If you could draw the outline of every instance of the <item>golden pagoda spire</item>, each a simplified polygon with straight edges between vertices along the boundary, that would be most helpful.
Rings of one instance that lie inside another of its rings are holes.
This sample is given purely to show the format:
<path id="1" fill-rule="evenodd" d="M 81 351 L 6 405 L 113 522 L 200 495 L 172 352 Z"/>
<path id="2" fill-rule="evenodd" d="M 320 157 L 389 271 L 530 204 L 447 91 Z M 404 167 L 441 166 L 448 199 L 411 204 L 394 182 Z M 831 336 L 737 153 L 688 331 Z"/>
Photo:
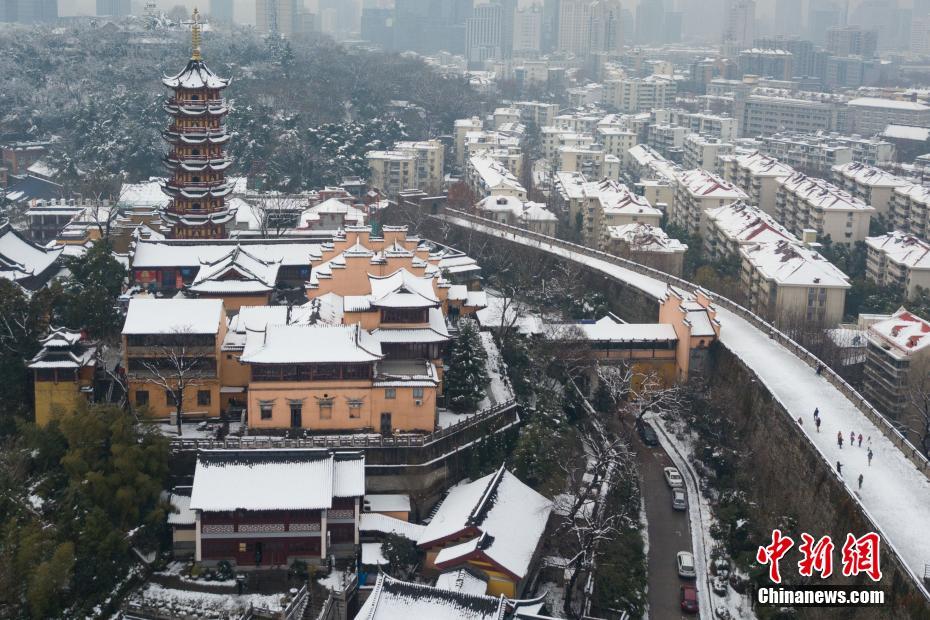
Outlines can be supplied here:
<path id="1" fill-rule="evenodd" d="M 202 61 L 201 48 L 202 35 L 201 31 L 200 16 L 198 9 L 195 7 L 193 11 L 192 20 L 192 33 L 191 37 L 192 41 L 192 53 L 191 60 L 198 61 Z"/>

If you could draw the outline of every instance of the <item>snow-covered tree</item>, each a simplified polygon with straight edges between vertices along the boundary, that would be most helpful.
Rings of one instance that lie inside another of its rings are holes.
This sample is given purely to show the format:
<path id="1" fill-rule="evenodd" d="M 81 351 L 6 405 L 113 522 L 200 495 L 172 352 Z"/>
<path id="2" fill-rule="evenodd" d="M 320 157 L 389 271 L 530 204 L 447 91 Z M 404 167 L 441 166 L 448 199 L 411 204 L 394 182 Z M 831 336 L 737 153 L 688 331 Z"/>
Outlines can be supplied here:
<path id="1" fill-rule="evenodd" d="M 470 319 L 461 319 L 458 324 L 460 333 L 450 348 L 448 370 L 444 375 L 445 392 L 451 410 L 459 412 L 475 411 L 484 396 L 486 388 L 490 381 L 486 368 L 487 354 L 482 344 L 476 323 Z"/>

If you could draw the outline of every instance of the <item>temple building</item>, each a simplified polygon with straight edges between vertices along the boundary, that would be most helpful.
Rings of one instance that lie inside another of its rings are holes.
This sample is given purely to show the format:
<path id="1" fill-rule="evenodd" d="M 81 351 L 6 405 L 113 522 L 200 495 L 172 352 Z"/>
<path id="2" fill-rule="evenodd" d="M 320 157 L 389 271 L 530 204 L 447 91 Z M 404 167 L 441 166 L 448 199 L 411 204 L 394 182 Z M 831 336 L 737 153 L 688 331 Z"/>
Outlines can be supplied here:
<path id="1" fill-rule="evenodd" d="M 192 30 L 192 56 L 186 67 L 179 74 L 163 78 L 162 83 L 173 91 L 163 108 L 172 116 L 172 122 L 162 134 L 170 147 L 163 161 L 172 173 L 161 188 L 172 199 L 162 213 L 173 237 L 185 239 L 224 238 L 227 233 L 226 227 L 236 212 L 226 204 L 226 197 L 232 192 L 233 186 L 226 178 L 225 173 L 231 162 L 226 153 L 226 146 L 230 137 L 224 124 L 228 109 L 222 93 L 230 81 L 214 74 L 201 59 L 201 30 L 198 11 L 194 10 Z"/>
<path id="2" fill-rule="evenodd" d="M 28 366 L 33 373 L 34 380 L 36 425 L 46 426 L 56 414 L 66 414 L 72 412 L 83 401 L 88 401 L 93 399 L 98 347 L 96 343 L 88 341 L 81 332 L 62 328 L 52 328 L 48 336 L 41 340 L 42 349 L 29 361 Z"/>
<path id="3" fill-rule="evenodd" d="M 225 559 L 239 566 L 287 568 L 295 559 L 318 564 L 331 555 L 340 558 L 353 557 L 359 541 L 358 525 L 362 498 L 365 492 L 365 457 L 361 452 L 331 451 L 324 449 L 251 449 L 247 450 L 201 450 L 198 454 L 188 509 L 194 513 L 195 544 L 194 553 L 196 561 L 212 564 Z"/>

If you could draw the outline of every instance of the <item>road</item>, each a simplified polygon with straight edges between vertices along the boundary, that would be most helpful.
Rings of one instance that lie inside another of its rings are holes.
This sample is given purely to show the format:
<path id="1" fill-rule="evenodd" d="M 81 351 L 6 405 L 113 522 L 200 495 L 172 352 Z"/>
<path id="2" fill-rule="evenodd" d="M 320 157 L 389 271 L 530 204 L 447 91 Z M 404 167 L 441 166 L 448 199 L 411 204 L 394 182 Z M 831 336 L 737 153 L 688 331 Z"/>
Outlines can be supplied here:
<path id="1" fill-rule="evenodd" d="M 678 577 L 676 563 L 676 553 L 683 550 L 693 551 L 689 522 L 686 512 L 673 510 L 671 504 L 671 491 L 664 480 L 663 468 L 674 465 L 661 447 L 648 447 L 632 432 L 632 447 L 636 454 L 642 480 L 642 490 L 647 518 L 649 547 L 648 557 L 649 617 L 658 620 L 685 618 L 695 618 L 696 616 L 683 614 L 680 609 L 679 596 L 680 586 L 686 582 Z"/>

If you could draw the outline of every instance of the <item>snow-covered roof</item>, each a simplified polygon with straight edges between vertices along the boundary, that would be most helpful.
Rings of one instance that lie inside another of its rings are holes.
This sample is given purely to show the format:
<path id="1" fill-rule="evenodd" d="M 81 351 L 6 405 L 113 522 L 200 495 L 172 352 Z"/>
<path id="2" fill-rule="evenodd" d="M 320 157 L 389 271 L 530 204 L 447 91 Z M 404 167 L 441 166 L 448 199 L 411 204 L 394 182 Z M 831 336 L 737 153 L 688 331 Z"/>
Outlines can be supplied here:
<path id="1" fill-rule="evenodd" d="M 190 509 L 205 511 L 266 510 L 316 510 L 331 508 L 333 497 L 356 497 L 364 494 L 364 454 L 356 452 L 333 452 L 323 449 L 250 449 L 246 450 L 201 450 L 198 454 L 190 503 Z"/>
<path id="2" fill-rule="evenodd" d="M 774 243 L 765 243 L 742 246 L 741 253 L 763 276 L 774 281 L 779 285 L 830 288 L 850 288 L 849 277 L 818 253 L 800 244 L 787 241 L 778 241 Z"/>
<path id="3" fill-rule="evenodd" d="M 484 538 L 475 550 L 519 579 L 524 576 L 545 529 L 553 503 L 523 483 L 502 466 L 498 471 L 468 484 L 453 487 L 420 537 L 419 546 L 431 547 L 466 536 L 471 536 L 471 542 Z M 449 568 L 461 558 L 457 558 L 452 564 L 436 567 Z"/>
<path id="4" fill-rule="evenodd" d="M 364 225 L 366 215 L 364 211 L 333 197 L 303 211 L 298 218 L 297 228 L 306 228 L 319 221 L 324 214 L 333 215 L 343 215 L 343 220 L 350 224 L 359 226 Z"/>
<path id="5" fill-rule="evenodd" d="M 382 358 L 380 342 L 357 324 L 345 326 L 293 324 L 289 325 L 268 325 L 263 332 L 248 332 L 241 359 L 242 363 L 271 364 L 344 363 L 366 363 L 373 362 Z"/>
<path id="6" fill-rule="evenodd" d="M 739 166 L 749 171 L 753 176 L 768 177 L 784 177 L 789 176 L 794 173 L 794 169 L 790 166 L 781 162 L 776 159 L 758 151 L 749 154 L 735 158 Z"/>
<path id="7" fill-rule="evenodd" d="M 196 60 L 192 59 L 182 71 L 173 76 L 165 76 L 162 80 L 163 84 L 170 88 L 177 88 L 197 90 L 200 89 L 224 89 L 228 84 L 230 79 L 220 78 L 210 70 L 202 60 Z"/>
<path id="8" fill-rule="evenodd" d="M 50 328 L 50 334 L 40 341 L 42 347 L 28 363 L 30 369 L 76 369 L 96 365 L 97 355 L 97 344 L 86 342 L 81 332 L 64 328 Z"/>
<path id="9" fill-rule="evenodd" d="M 477 173 L 486 189 L 490 191 L 495 189 L 508 188 L 520 192 L 525 192 L 525 188 L 521 185 L 515 176 L 501 163 L 486 153 L 480 153 L 469 158 L 469 162 L 472 169 Z"/>
<path id="10" fill-rule="evenodd" d="M 194 525 L 196 521 L 196 513 L 190 507 L 190 495 L 171 493 L 169 500 L 173 510 L 168 514 L 167 521 L 168 525 Z"/>
<path id="11" fill-rule="evenodd" d="M 217 334 L 225 317 L 222 299 L 158 299 L 137 297 L 130 300 L 122 335 L 166 334 Z"/>
<path id="12" fill-rule="evenodd" d="M 735 240 L 739 243 L 758 243 L 785 240 L 796 241 L 795 236 L 771 216 L 757 207 L 742 201 L 738 201 L 727 205 L 711 208 L 705 211 L 708 218 L 727 238 Z"/>
<path id="13" fill-rule="evenodd" d="M 118 204 L 127 206 L 132 209 L 159 209 L 165 207 L 170 203 L 170 199 L 162 190 L 162 183 L 163 179 L 153 177 L 148 182 L 132 183 L 124 183 L 120 190 Z"/>
<path id="14" fill-rule="evenodd" d="M 930 243 L 903 231 L 893 231 L 883 235 L 865 238 L 866 245 L 884 254 L 888 260 L 911 269 L 930 269 Z"/>
<path id="15" fill-rule="evenodd" d="M 622 183 L 608 179 L 606 179 L 598 183 L 585 185 L 585 193 L 590 197 L 597 197 L 605 214 L 626 214 L 635 215 L 640 214 L 661 216 L 663 212 L 650 204 L 647 199 L 632 192 L 629 187 Z"/>
<path id="16" fill-rule="evenodd" d="M 883 138 L 909 140 L 923 142 L 930 140 L 930 128 L 910 126 L 906 125 L 888 124 L 882 134 Z"/>
<path id="17" fill-rule="evenodd" d="M 875 212 L 874 208 L 848 192 L 822 179 L 808 176 L 799 172 L 785 178 L 775 180 L 781 187 L 803 199 L 811 206 L 818 210 Z"/>
<path id="18" fill-rule="evenodd" d="M 384 556 L 382 552 L 382 542 L 366 542 L 361 544 L 361 564 L 364 566 L 376 566 L 387 565 L 389 562 Z"/>
<path id="19" fill-rule="evenodd" d="M 132 250 L 132 265 L 134 269 L 149 269 L 163 267 L 198 267 L 204 263 L 211 263 L 219 260 L 237 247 L 241 247 L 254 257 L 263 261 L 280 262 L 282 267 L 309 267 L 312 260 L 318 260 L 322 257 L 320 243 L 297 239 L 265 240 L 243 240 L 188 241 L 184 240 L 138 240 Z"/>
<path id="20" fill-rule="evenodd" d="M 433 278 L 418 276 L 402 268 L 387 276 L 378 276 L 369 274 L 370 293 L 369 298 L 370 305 L 376 307 L 407 308 L 418 308 L 439 306 L 440 302 L 433 289 Z"/>
<path id="21" fill-rule="evenodd" d="M 190 286 L 190 290 L 197 293 L 245 293 L 268 292 L 275 288 L 281 260 L 268 260 L 257 257 L 246 248 L 235 246 L 226 255 L 214 260 L 203 263 L 196 277 Z"/>
<path id="22" fill-rule="evenodd" d="M 377 532 L 385 534 L 394 534 L 402 536 L 414 542 L 418 541 L 424 530 L 425 526 L 405 521 L 386 515 L 375 512 L 363 512 L 360 516 L 359 530 L 366 532 Z"/>
<path id="23" fill-rule="evenodd" d="M 746 200 L 748 197 L 742 189 L 714 174 L 702 169 L 694 169 L 678 174 L 678 185 L 691 194 L 698 197 L 725 200 Z"/>
<path id="24" fill-rule="evenodd" d="M 21 280 L 42 274 L 52 266 L 63 252 L 62 246 L 43 247 L 28 241 L 7 222 L 0 224 L 0 277 L 15 281 Z"/>
<path id="25" fill-rule="evenodd" d="M 450 340 L 451 336 L 448 332 L 441 308 L 428 308 L 428 327 L 416 328 L 378 328 L 372 331 L 372 336 L 381 343 L 440 343 Z"/>
<path id="26" fill-rule="evenodd" d="M 833 166 L 832 170 L 834 174 L 840 174 L 845 178 L 859 184 L 871 187 L 896 187 L 908 185 L 908 181 L 892 174 L 879 168 L 858 162 L 853 161 L 843 164 Z"/>
<path id="27" fill-rule="evenodd" d="M 893 190 L 895 194 L 906 197 L 909 200 L 924 205 L 930 205 L 930 187 L 914 184 L 897 186 Z"/>
<path id="28" fill-rule="evenodd" d="M 882 108 L 906 111 L 930 111 L 930 107 L 918 102 L 896 100 L 872 97 L 861 97 L 849 101 L 848 105 L 852 107 Z"/>
<path id="29" fill-rule="evenodd" d="M 688 246 L 673 238 L 669 237 L 667 233 L 659 227 L 640 222 L 617 226 L 607 226 L 607 233 L 611 239 L 623 241 L 628 244 L 633 251 L 648 252 L 680 253 L 686 251 Z"/>
<path id="30" fill-rule="evenodd" d="M 355 617 L 358 620 L 411 620 L 418 619 L 465 620 L 503 620 L 507 607 L 506 598 L 473 594 L 466 592 L 401 581 L 391 577 L 383 573 L 379 573 L 377 582 L 369 596 Z"/>
<path id="31" fill-rule="evenodd" d="M 364 497 L 364 510 L 372 512 L 409 512 L 411 509 L 410 496 L 406 494 L 366 494 Z"/>
<path id="32" fill-rule="evenodd" d="M 675 342 L 678 338 L 672 325 L 659 323 L 651 324 L 639 324 L 621 323 L 608 315 L 596 321 L 584 321 L 572 323 L 547 324 L 544 329 L 546 336 L 553 339 L 573 340 L 582 338 L 588 341 L 615 342 Z"/>
<path id="33" fill-rule="evenodd" d="M 877 322 L 868 327 L 869 337 L 877 338 L 883 343 L 897 350 L 898 354 L 909 355 L 926 348 L 930 343 L 930 322 L 913 314 L 902 307 L 892 315 L 889 319 Z"/>
<path id="34" fill-rule="evenodd" d="M 486 594 L 487 590 L 487 577 L 482 575 L 466 566 L 443 572 L 437 577 L 435 585 L 438 588 L 462 592 L 469 594 L 478 595 Z"/>

